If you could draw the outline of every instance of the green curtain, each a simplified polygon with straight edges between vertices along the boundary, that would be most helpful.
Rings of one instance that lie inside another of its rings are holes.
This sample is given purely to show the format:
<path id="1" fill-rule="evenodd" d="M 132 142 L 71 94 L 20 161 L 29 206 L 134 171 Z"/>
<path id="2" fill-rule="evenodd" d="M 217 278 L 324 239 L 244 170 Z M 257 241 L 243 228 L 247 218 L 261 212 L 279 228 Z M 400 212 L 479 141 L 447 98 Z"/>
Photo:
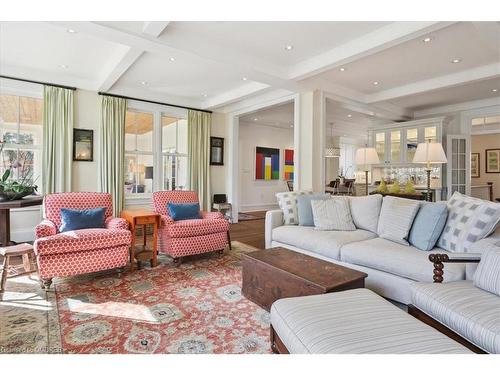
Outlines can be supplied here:
<path id="1" fill-rule="evenodd" d="M 211 114 L 205 112 L 188 110 L 188 147 L 190 188 L 198 193 L 200 202 L 200 206 L 203 210 L 210 211 L 211 207 L 210 176 L 210 167 L 209 163 L 210 155 L 210 144 Z"/>
<path id="2" fill-rule="evenodd" d="M 125 143 L 125 120 L 127 104 L 125 99 L 101 95 L 100 124 L 99 162 L 98 177 L 98 183 L 101 192 L 106 192 L 111 193 L 113 200 L 113 210 L 114 216 L 119 216 L 124 204 L 124 165 Z"/>
<path id="3" fill-rule="evenodd" d="M 42 191 L 44 194 L 57 192 L 64 192 L 71 191 L 72 169 L 72 147 L 74 116 L 74 90 L 65 89 L 51 86 L 44 86 L 43 127 L 43 138 L 42 159 L 44 172 L 42 176 Z"/>

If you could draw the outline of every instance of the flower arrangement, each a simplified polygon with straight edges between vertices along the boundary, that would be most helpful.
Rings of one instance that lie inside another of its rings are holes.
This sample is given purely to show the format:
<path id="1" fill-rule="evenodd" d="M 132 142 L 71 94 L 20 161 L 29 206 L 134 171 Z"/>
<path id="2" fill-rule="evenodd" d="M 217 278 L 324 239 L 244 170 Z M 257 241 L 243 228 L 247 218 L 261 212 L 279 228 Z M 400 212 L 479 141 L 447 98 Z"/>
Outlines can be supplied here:
<path id="1" fill-rule="evenodd" d="M 0 201 L 12 200 L 16 200 L 32 194 L 36 192 L 38 188 L 34 183 L 31 166 L 33 159 L 33 154 L 29 152 L 20 152 L 14 160 L 12 153 L 8 153 L 6 161 L 4 150 L 4 142 L 0 142 L 0 154 L 2 158 L 2 163 L 5 170 L 0 179 Z M 17 178 L 15 178 L 15 172 L 17 172 Z"/>

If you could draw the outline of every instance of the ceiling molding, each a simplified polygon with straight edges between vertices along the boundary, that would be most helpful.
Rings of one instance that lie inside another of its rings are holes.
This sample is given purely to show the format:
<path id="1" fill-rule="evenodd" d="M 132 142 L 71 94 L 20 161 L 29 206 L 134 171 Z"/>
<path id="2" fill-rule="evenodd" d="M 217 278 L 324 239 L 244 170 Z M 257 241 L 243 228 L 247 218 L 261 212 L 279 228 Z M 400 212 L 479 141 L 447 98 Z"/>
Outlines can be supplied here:
<path id="1" fill-rule="evenodd" d="M 449 87 L 457 86 L 468 83 L 483 80 L 500 76 L 500 64 L 496 63 L 487 65 L 459 72 L 430 79 L 424 80 L 382 91 L 367 96 L 367 102 L 372 103 L 385 101 L 411 95 L 442 89 Z"/>
<path id="2" fill-rule="evenodd" d="M 414 112 L 414 117 L 417 118 L 425 117 L 435 115 L 446 114 L 477 109 L 482 108 L 500 105 L 500 97 L 495 97 L 486 99 L 471 101 L 450 105 L 431 108 Z"/>
<path id="3" fill-rule="evenodd" d="M 145 34 L 155 37 L 157 37 L 161 35 L 161 34 L 166 28 L 169 25 L 170 21 L 145 21 L 144 24 L 142 32 Z"/>
<path id="4" fill-rule="evenodd" d="M 137 60 L 144 52 L 144 51 L 132 48 L 129 48 L 116 62 L 111 70 L 106 74 L 104 79 L 98 88 L 98 91 L 109 91 L 115 84 L 119 79 Z"/>
<path id="5" fill-rule="evenodd" d="M 394 22 L 361 37 L 352 40 L 327 52 L 304 61 L 291 68 L 288 75 L 288 79 L 304 79 L 309 77 L 371 55 L 409 40 L 438 30 L 451 25 L 455 22 Z"/>

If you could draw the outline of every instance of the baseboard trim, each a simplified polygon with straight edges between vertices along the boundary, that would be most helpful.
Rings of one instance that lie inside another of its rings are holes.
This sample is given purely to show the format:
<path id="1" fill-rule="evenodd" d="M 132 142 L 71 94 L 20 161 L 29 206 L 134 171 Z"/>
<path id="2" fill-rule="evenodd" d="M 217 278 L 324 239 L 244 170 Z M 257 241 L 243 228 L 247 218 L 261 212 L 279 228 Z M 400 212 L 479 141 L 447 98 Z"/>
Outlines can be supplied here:
<path id="1" fill-rule="evenodd" d="M 241 204 L 240 207 L 240 212 L 264 211 L 265 211 L 277 209 L 280 207 L 275 203 L 264 203 L 260 204 Z"/>

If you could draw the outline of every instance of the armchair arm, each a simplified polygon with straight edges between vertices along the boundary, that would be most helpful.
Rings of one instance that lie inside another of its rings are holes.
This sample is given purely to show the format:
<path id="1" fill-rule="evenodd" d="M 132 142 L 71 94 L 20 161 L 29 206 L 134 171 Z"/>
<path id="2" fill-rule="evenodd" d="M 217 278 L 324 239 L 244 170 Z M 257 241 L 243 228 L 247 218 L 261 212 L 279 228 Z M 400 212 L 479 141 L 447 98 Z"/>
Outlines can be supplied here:
<path id="1" fill-rule="evenodd" d="M 50 236 L 57 234 L 57 228 L 55 224 L 51 221 L 47 219 L 43 219 L 42 222 L 35 227 L 35 235 L 36 239 Z"/>
<path id="2" fill-rule="evenodd" d="M 434 274 L 433 279 L 435 283 L 440 283 L 443 281 L 444 267 L 444 263 L 479 263 L 481 259 L 481 254 L 475 253 L 457 253 L 455 254 L 430 254 L 429 259 L 434 265 Z"/>
<path id="3" fill-rule="evenodd" d="M 163 227 L 174 223 L 174 221 L 170 216 L 166 215 L 160 215 L 161 219 L 160 227 Z"/>
<path id="4" fill-rule="evenodd" d="M 201 215 L 203 219 L 222 219 L 224 218 L 223 214 L 219 212 L 215 212 L 201 211 Z"/>
<path id="5" fill-rule="evenodd" d="M 265 245 L 266 249 L 272 248 L 272 232 L 274 228 L 278 227 L 283 225 L 283 214 L 281 209 L 279 210 L 272 210 L 266 212 L 265 223 Z"/>
<path id="6" fill-rule="evenodd" d="M 121 218 L 109 217 L 105 222 L 105 227 L 106 229 L 115 230 L 121 230 L 126 229 L 124 230 L 129 230 L 129 225 L 127 221 L 125 219 Z"/>

